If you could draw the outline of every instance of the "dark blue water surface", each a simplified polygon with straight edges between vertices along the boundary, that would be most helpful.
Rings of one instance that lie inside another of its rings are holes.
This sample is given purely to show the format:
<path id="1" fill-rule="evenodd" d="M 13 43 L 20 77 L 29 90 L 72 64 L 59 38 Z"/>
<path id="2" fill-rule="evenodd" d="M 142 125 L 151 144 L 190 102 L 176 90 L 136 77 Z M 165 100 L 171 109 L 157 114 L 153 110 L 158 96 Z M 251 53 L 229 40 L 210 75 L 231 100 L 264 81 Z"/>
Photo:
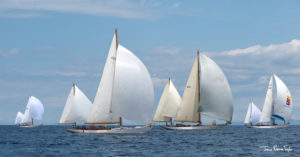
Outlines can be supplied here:
<path id="1" fill-rule="evenodd" d="M 252 129 L 241 126 L 233 126 L 223 127 L 216 130 L 186 131 L 169 131 L 157 126 L 153 127 L 148 133 L 139 135 L 114 135 L 92 134 L 80 134 L 70 133 L 65 130 L 70 126 L 47 126 L 43 126 L 34 128 L 21 128 L 14 126 L 0 126 L 0 156 L 171 156 L 261 156 L 300 156 L 300 126 L 291 126 L 287 128 L 277 129 Z"/>

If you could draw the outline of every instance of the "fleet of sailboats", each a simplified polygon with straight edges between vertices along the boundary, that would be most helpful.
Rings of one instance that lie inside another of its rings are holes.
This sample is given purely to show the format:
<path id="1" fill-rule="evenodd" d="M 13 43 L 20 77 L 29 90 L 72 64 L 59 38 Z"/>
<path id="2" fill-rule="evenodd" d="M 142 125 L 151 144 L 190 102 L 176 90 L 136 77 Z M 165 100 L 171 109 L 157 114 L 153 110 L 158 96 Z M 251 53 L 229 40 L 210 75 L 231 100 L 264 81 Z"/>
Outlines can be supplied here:
<path id="1" fill-rule="evenodd" d="M 150 130 L 152 126 L 152 122 L 163 122 L 167 123 L 161 127 L 171 130 L 191 130 L 214 129 L 220 126 L 225 126 L 231 124 L 233 111 L 233 101 L 231 89 L 226 77 L 222 70 L 212 59 L 198 51 L 195 59 L 183 93 L 182 98 L 170 78 L 165 86 L 155 113 L 153 117 L 154 99 L 153 83 L 148 70 L 141 60 L 130 51 L 118 43 L 117 29 L 115 30 L 96 95 L 93 102 L 74 84 L 71 89 L 67 98 L 63 112 L 59 121 L 60 124 L 73 124 L 73 128 L 67 130 L 76 133 L 144 133 Z M 289 90 L 282 80 L 274 74 L 270 78 L 265 100 L 261 111 L 252 101 L 249 105 L 244 122 L 246 127 L 253 128 L 279 128 L 289 126 L 293 106 L 291 94 Z M 18 112 L 15 119 L 15 125 L 23 127 L 31 127 L 38 126 L 41 124 L 35 124 L 34 120 L 43 120 L 44 112 L 44 108 L 42 102 L 34 96 L 30 96 L 24 113 Z M 225 121 L 225 124 L 217 124 L 215 120 L 210 124 L 203 124 L 202 120 L 202 116 L 206 116 L 213 119 Z M 143 123 L 145 126 L 123 127 L 123 119 L 138 123 Z M 83 126 L 76 126 L 79 122 Z M 283 123 L 277 123 L 280 119 Z"/>
<path id="2" fill-rule="evenodd" d="M 262 111 L 259 117 L 257 124 L 253 125 L 247 125 L 248 127 L 257 128 L 272 128 L 287 127 L 289 124 L 291 116 L 293 104 L 292 106 L 292 98 L 289 90 L 282 80 L 280 80 L 274 73 L 270 78 L 270 79 L 265 100 Z M 276 124 L 276 120 L 280 120 L 284 123 L 282 124 Z M 275 82 L 275 87 L 274 84 L 274 80 Z M 257 112 L 259 111 L 255 111 L 253 112 Z M 257 114 L 259 113 L 255 113 L 253 114 Z M 248 111 L 247 114 L 248 116 Z M 247 115 L 246 118 L 247 120 Z"/>
<path id="3" fill-rule="evenodd" d="M 35 127 L 40 125 L 42 124 L 34 124 L 34 120 L 43 120 L 44 113 L 44 109 L 43 105 L 39 99 L 33 96 L 30 96 L 28 100 L 28 102 L 25 110 L 24 115 L 20 112 L 18 112 L 16 117 L 15 124 L 15 125 L 23 127 Z"/>

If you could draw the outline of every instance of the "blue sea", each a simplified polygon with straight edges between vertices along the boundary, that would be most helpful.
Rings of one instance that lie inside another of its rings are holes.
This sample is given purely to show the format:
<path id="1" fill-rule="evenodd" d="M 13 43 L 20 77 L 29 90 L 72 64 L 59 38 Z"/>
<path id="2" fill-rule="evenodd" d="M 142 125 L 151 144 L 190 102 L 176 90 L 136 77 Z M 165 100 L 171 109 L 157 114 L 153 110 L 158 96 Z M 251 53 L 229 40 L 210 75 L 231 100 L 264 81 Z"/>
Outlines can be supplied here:
<path id="1" fill-rule="evenodd" d="M 137 135 L 114 135 L 92 134 L 82 134 L 70 133 L 65 130 L 71 126 L 64 126 L 46 125 L 34 128 L 22 128 L 15 126 L 3 126 L 0 126 L 0 156 L 5 156 L 9 157 L 14 156 L 101 156 L 178 156 L 245 156 L 300 156 L 300 126 L 291 126 L 287 128 L 273 129 L 260 129 L 246 128 L 243 126 L 233 126 L 221 127 L 215 130 L 181 131 L 174 131 L 166 130 L 158 126 L 153 127 L 148 133 Z"/>

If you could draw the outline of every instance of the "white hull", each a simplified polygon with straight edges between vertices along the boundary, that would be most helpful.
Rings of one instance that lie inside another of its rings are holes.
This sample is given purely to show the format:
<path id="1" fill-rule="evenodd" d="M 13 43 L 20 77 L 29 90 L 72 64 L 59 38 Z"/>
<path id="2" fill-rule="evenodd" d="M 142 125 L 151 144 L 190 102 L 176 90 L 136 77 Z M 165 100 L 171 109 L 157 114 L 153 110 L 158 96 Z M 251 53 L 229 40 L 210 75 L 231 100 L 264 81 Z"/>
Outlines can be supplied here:
<path id="1" fill-rule="evenodd" d="M 39 124 L 37 125 L 19 125 L 19 127 L 28 128 L 38 127 L 42 125 L 43 124 Z"/>
<path id="2" fill-rule="evenodd" d="M 116 128 L 112 128 L 109 130 L 91 130 L 75 129 L 67 129 L 67 131 L 74 133 L 83 133 L 100 134 L 140 134 L 145 133 L 151 129 L 151 127 L 147 126 L 143 126 L 145 127 L 131 127 L 133 128 L 128 127 Z"/>
<path id="3" fill-rule="evenodd" d="M 282 125 L 273 125 L 265 126 L 251 125 L 246 126 L 246 127 L 251 128 L 263 128 L 267 129 L 272 128 L 282 128 L 290 126 L 288 124 L 284 124 Z"/>
<path id="4" fill-rule="evenodd" d="M 219 127 L 216 125 L 202 125 L 200 126 L 182 126 L 178 127 L 174 126 L 160 126 L 168 130 L 207 130 L 216 129 Z"/>

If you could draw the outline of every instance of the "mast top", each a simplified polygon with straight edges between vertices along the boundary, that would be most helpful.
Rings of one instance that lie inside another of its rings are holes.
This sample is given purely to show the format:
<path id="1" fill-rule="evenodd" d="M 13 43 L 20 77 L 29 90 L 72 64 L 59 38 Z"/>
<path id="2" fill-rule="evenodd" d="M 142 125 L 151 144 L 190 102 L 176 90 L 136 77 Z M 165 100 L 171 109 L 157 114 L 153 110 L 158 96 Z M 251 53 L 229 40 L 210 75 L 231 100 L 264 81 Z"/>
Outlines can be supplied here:
<path id="1" fill-rule="evenodd" d="M 73 83 L 73 93 L 75 96 L 75 83 Z"/>
<path id="2" fill-rule="evenodd" d="M 118 42 L 117 29 L 115 29 L 116 41 L 116 50 L 118 47 Z"/>

